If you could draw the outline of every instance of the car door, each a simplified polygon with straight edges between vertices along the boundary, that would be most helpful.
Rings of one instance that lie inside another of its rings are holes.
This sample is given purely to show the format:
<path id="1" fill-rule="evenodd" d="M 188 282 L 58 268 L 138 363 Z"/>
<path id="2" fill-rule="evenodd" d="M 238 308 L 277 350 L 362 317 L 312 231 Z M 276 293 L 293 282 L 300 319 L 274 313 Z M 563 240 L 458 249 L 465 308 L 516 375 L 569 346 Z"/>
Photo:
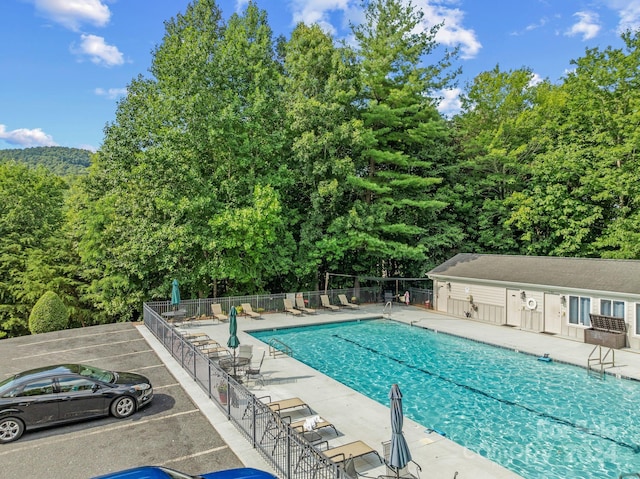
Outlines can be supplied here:
<path id="1" fill-rule="evenodd" d="M 56 392 L 53 378 L 42 378 L 29 381 L 17 390 L 13 404 L 20 412 L 20 416 L 25 422 L 26 426 L 38 426 L 53 423 L 59 420 L 59 411 L 58 404 L 59 398 Z"/>
<path id="2" fill-rule="evenodd" d="M 61 420 L 69 421 L 98 416 L 107 414 L 107 398 L 103 395 L 104 390 L 100 384 L 90 378 L 79 376 L 61 376 L 57 378 L 60 397 L 59 407 Z"/>

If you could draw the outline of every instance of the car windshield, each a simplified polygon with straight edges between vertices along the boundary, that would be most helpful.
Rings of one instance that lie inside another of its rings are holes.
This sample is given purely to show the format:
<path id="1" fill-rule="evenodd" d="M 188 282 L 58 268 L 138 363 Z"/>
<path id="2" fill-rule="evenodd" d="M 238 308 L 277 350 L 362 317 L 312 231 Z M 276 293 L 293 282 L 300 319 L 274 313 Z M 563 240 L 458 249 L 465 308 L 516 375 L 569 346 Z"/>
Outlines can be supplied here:
<path id="1" fill-rule="evenodd" d="M 15 378 L 15 376 L 12 376 L 0 382 L 0 394 L 2 394 L 5 390 L 10 389 Z"/>
<path id="2" fill-rule="evenodd" d="M 115 376 L 112 371 L 104 370 L 93 366 L 81 365 L 74 365 L 73 372 L 90 378 L 96 380 L 104 382 L 113 382 Z"/>

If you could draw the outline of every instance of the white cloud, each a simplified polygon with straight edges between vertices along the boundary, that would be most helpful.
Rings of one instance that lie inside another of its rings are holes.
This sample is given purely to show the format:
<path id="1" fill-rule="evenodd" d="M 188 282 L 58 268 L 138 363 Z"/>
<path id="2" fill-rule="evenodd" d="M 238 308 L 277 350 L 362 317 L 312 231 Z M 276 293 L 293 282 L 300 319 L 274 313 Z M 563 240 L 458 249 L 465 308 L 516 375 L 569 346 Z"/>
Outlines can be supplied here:
<path id="1" fill-rule="evenodd" d="M 337 11 L 341 11 L 345 12 L 349 10 L 349 0 L 293 0 L 293 23 L 296 24 L 302 22 L 308 25 L 317 24 L 325 31 L 333 35 L 336 34 L 336 29 L 330 22 L 329 16 L 331 12 Z"/>
<path id="2" fill-rule="evenodd" d="M 436 24 L 444 22 L 444 26 L 439 30 L 436 36 L 436 41 L 446 46 L 453 47 L 460 45 L 461 50 L 461 57 L 465 59 L 474 58 L 482 47 L 474 31 L 463 26 L 464 12 L 457 8 L 451 8 L 446 6 L 452 2 L 448 0 L 415 0 L 412 4 L 424 13 L 422 28 L 426 30 Z M 293 23 L 303 22 L 307 24 L 317 24 L 330 34 L 335 35 L 338 28 L 330 23 L 330 14 L 334 12 L 342 12 L 344 23 L 341 27 L 345 27 L 350 19 L 355 24 L 361 23 L 363 18 L 359 0 L 292 0 L 293 10 Z M 236 0 L 240 3 L 244 0 Z"/>
<path id="3" fill-rule="evenodd" d="M 439 3 L 432 0 L 417 0 L 414 4 L 424 12 L 424 24 L 425 30 L 433 25 L 444 22 L 436 36 L 436 41 L 446 46 L 454 47 L 460 45 L 461 59 L 470 59 L 475 57 L 478 53 L 482 46 L 478 39 L 474 30 L 463 27 L 464 12 L 457 8 L 450 8 L 446 6 L 446 2 Z"/>
<path id="4" fill-rule="evenodd" d="M 94 90 L 95 94 L 99 96 L 103 96 L 109 99 L 114 99 L 118 98 L 127 94 L 127 88 L 114 88 L 104 89 L 99 87 Z"/>
<path id="5" fill-rule="evenodd" d="M 543 79 L 538 73 L 533 73 L 531 78 L 529 82 L 529 86 L 532 87 L 542 83 Z"/>
<path id="6" fill-rule="evenodd" d="M 108 7 L 99 0 L 33 0 L 37 10 L 46 17 L 74 31 L 78 31 L 81 25 L 86 23 L 98 26 L 105 26 L 110 20 L 111 13 Z"/>
<path id="7" fill-rule="evenodd" d="M 73 52 L 79 55 L 88 56 L 93 63 L 107 66 L 122 65 L 124 62 L 123 54 L 114 46 L 106 44 L 104 38 L 99 36 L 88 34 L 81 34 L 81 43 L 79 48 L 72 47 L 72 52 Z"/>
<path id="8" fill-rule="evenodd" d="M 580 19 L 564 34 L 568 36 L 582 35 L 582 40 L 585 41 L 594 38 L 599 32 L 601 28 L 599 21 L 599 17 L 597 13 L 586 11 L 575 12 L 574 16 Z"/>
<path id="9" fill-rule="evenodd" d="M 447 117 L 450 117 L 460 112 L 461 108 L 461 103 L 460 99 L 461 89 L 457 88 L 450 89 L 446 89 L 442 90 L 437 94 L 442 98 L 437 107 L 437 108 L 440 113 Z"/>
<path id="10" fill-rule="evenodd" d="M 58 146 L 53 140 L 52 136 L 45 133 L 39 128 L 29 130 L 24 128 L 8 131 L 6 130 L 6 126 L 0 123 L 0 139 L 10 144 L 23 147 L 46 146 Z"/>
<path id="11" fill-rule="evenodd" d="M 623 32 L 627 30 L 634 31 L 640 29 L 640 0 L 609 0 L 608 3 L 609 7 L 617 13 L 620 19 L 618 26 L 618 32 Z"/>

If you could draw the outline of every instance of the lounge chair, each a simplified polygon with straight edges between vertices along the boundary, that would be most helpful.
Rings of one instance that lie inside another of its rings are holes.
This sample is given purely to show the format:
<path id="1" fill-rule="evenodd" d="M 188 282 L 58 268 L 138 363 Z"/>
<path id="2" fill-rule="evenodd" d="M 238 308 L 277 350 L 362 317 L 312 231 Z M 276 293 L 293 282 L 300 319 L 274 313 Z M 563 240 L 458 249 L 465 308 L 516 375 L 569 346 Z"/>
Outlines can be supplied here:
<path id="1" fill-rule="evenodd" d="M 321 452 L 334 463 L 342 463 L 351 458 L 355 459 L 370 454 L 375 454 L 382 464 L 384 462 L 378 452 L 362 441 L 358 440 L 350 443 L 334 447 Z"/>
<path id="2" fill-rule="evenodd" d="M 294 307 L 292 301 L 289 299 L 283 299 L 284 305 L 285 314 L 287 312 L 297 316 L 298 315 L 302 314 L 302 312 Z"/>
<path id="3" fill-rule="evenodd" d="M 252 318 L 256 318 L 256 319 L 261 317 L 260 313 L 253 311 L 252 306 L 248 303 L 242 303 L 241 306 L 244 313 Z"/>
<path id="4" fill-rule="evenodd" d="M 320 429 L 328 427 L 333 429 L 337 436 L 338 434 L 336 427 L 330 422 L 318 416 L 313 417 L 300 420 L 290 423 L 290 427 L 297 432 L 302 433 L 306 431 L 316 431 Z"/>
<path id="5" fill-rule="evenodd" d="M 348 307 L 352 309 L 358 309 L 359 305 L 352 303 L 350 303 L 347 299 L 345 294 L 339 294 L 338 297 L 342 306 Z"/>
<path id="6" fill-rule="evenodd" d="M 219 303 L 212 303 L 211 306 L 212 314 L 214 319 L 218 320 L 220 322 L 224 322 L 229 320 L 227 319 L 229 319 L 227 315 L 223 313 L 221 306 Z"/>
<path id="7" fill-rule="evenodd" d="M 315 314 L 316 310 L 311 308 L 307 308 L 305 305 L 303 296 L 296 296 L 296 308 L 300 310 L 305 313 L 311 314 Z"/>
<path id="8" fill-rule="evenodd" d="M 310 406 L 299 398 L 297 397 L 276 401 L 269 402 L 267 405 L 272 411 L 279 413 L 284 410 L 296 408 L 304 407 L 308 409 L 310 413 L 312 412 Z"/>
<path id="9" fill-rule="evenodd" d="M 410 479 L 421 479 L 419 474 L 422 470 L 419 464 L 412 460 L 403 468 L 398 471 L 389 465 L 391 449 L 391 441 L 382 441 L 384 460 L 386 467 L 387 475 L 378 477 L 378 479 L 395 479 L 399 478 Z"/>
<path id="10" fill-rule="evenodd" d="M 331 304 L 328 295 L 322 295 L 320 296 L 321 300 L 321 304 L 323 308 L 329 309 L 333 311 L 336 311 L 340 309 L 339 306 Z"/>

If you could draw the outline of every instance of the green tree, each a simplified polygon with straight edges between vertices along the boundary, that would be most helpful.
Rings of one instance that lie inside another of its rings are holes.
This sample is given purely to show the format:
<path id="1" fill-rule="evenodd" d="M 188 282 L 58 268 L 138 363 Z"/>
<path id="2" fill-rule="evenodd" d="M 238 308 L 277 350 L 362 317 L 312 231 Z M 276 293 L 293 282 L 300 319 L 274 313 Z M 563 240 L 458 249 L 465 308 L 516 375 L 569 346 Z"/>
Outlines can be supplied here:
<path id="1" fill-rule="evenodd" d="M 527 188 L 509 198 L 513 211 L 509 224 L 518 229 L 527 253 L 544 255 L 633 257 L 639 251 L 634 241 L 638 215 L 639 186 L 637 181 L 638 161 L 638 120 L 640 55 L 638 34 L 626 33 L 623 37 L 626 49 L 588 49 L 583 57 L 574 61 L 575 68 L 558 88 L 548 94 L 535 112 L 538 131 L 532 141 L 539 152 L 532 163 Z"/>
<path id="2" fill-rule="evenodd" d="M 448 204 L 437 194 L 443 178 L 437 173 L 453 160 L 448 128 L 436 108 L 435 93 L 450 83 L 452 74 L 447 74 L 452 57 L 451 53 L 432 63 L 428 63 L 438 46 L 435 39 L 440 24 L 424 31 L 422 13 L 412 5 L 398 0 L 373 0 L 365 4 L 365 22 L 354 29 L 359 55 L 361 88 L 359 98 L 363 128 L 361 134 L 362 148 L 356 161 L 356 172 L 347 180 L 359 191 L 360 197 L 333 227 L 352 252 L 354 271 L 390 275 L 423 275 L 429 263 L 429 256 L 460 241 L 461 233 L 456 226 L 440 221 L 440 213 Z"/>
<path id="3" fill-rule="evenodd" d="M 42 273 L 34 264 L 34 257 L 49 257 L 55 254 L 56 240 L 63 222 L 63 212 L 64 194 L 68 186 L 63 180 L 41 167 L 35 169 L 13 162 L 0 163 L 0 337 L 21 335 L 27 333 L 27 323 L 29 312 L 37 299 L 45 291 L 40 291 L 37 297 L 29 296 L 29 276 Z"/>
<path id="4" fill-rule="evenodd" d="M 57 294 L 49 290 L 36 302 L 28 318 L 29 329 L 32 334 L 43 333 L 67 329 L 69 321 L 69 314 L 64 304 Z"/>
<path id="5" fill-rule="evenodd" d="M 353 158 L 359 147 L 359 136 L 362 126 L 355 103 L 358 85 L 355 57 L 351 49 L 334 45 L 333 39 L 318 26 L 298 24 L 285 47 L 285 93 L 287 100 L 287 118 L 292 139 L 292 158 L 295 181 L 287 191 L 286 200 L 289 214 L 293 218 L 298 241 L 298 251 L 295 264 L 299 287 L 316 288 L 324 271 L 344 271 L 351 259 L 343 248 L 339 236 L 342 232 L 332 229 L 333 222 L 348 210 L 355 198 L 353 189 L 345 179 L 356 171 Z"/>
<path id="6" fill-rule="evenodd" d="M 453 189 L 452 198 L 456 198 L 458 219 L 464 224 L 466 239 L 464 245 L 465 250 L 489 253 L 519 253 L 520 249 L 517 234 L 507 223 L 511 212 L 505 200 L 513 194 L 520 191 L 525 187 L 530 165 L 536 152 L 532 138 L 537 130 L 527 119 L 527 113 L 536 107 L 538 92 L 549 87 L 548 83 L 533 85 L 533 72 L 526 68 L 505 72 L 497 66 L 492 70 L 479 74 L 461 97 L 463 112 L 454 119 L 456 140 L 459 150 L 460 169 L 455 180 L 457 187 Z"/>

